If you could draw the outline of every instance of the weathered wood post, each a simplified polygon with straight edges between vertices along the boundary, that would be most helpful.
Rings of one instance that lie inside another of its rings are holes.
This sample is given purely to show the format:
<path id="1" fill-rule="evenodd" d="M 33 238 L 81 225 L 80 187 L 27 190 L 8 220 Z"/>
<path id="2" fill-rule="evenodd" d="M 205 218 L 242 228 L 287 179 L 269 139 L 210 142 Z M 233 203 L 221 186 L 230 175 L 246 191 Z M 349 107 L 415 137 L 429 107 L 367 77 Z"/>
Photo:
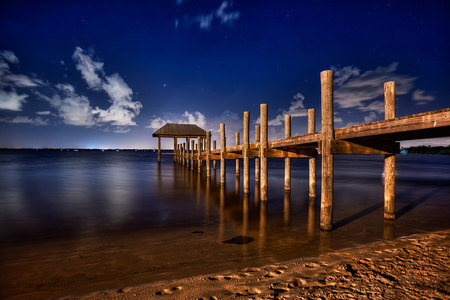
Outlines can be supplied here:
<path id="1" fill-rule="evenodd" d="M 195 143 L 194 138 L 191 142 L 191 150 L 192 148 L 191 155 L 191 170 L 194 170 L 194 155 L 195 151 L 194 146 Z"/>
<path id="2" fill-rule="evenodd" d="M 236 162 L 236 177 L 239 177 L 240 175 L 240 162 L 239 158 L 235 160 Z M 240 142 L 240 137 L 239 132 L 236 132 L 235 135 L 236 142 L 236 146 L 239 146 Z"/>
<path id="3" fill-rule="evenodd" d="M 215 172 L 216 168 L 216 161 L 214 158 L 213 163 L 213 169 Z M 214 140 L 213 143 L 213 148 L 215 151 L 216 147 L 216 140 Z"/>
<path id="4" fill-rule="evenodd" d="M 198 149 L 197 162 L 198 172 L 201 172 L 201 165 L 202 167 L 201 160 L 202 146 L 201 141 L 201 137 L 196 138 L 198 139 Z"/>
<path id="5" fill-rule="evenodd" d="M 226 169 L 226 164 L 225 166 L 226 161 L 225 156 L 226 140 L 225 133 L 225 124 L 220 124 L 221 145 L 221 150 L 220 154 L 221 160 L 220 172 L 221 178 L 221 183 L 225 183 L 226 179 L 226 173 L 225 175 Z"/>
<path id="6" fill-rule="evenodd" d="M 182 146 L 182 164 L 184 167 L 185 163 L 185 155 L 186 143 L 182 143 L 181 148 Z"/>
<path id="7" fill-rule="evenodd" d="M 309 198 L 315 198 L 316 196 L 316 159 L 316 157 L 309 158 Z M 316 132 L 315 123 L 315 109 L 309 109 L 308 112 L 308 133 L 311 134 Z"/>
<path id="8" fill-rule="evenodd" d="M 177 160 L 177 154 L 176 156 L 177 148 L 177 137 L 174 137 L 174 162 L 178 161 Z"/>
<path id="9" fill-rule="evenodd" d="M 244 138 L 244 145 L 242 154 L 243 154 L 244 177 L 244 194 L 248 194 L 249 192 L 249 182 L 250 172 L 249 167 L 250 169 L 249 160 L 249 126 L 250 112 L 245 110 L 244 114 L 243 135 L 244 135 L 243 140 Z"/>
<path id="10" fill-rule="evenodd" d="M 268 177 L 267 158 L 265 152 L 268 146 L 268 119 L 267 104 L 260 104 L 261 136 L 260 150 L 261 168 L 261 201 L 267 201 L 268 197 L 268 183 L 267 185 Z"/>
<path id="11" fill-rule="evenodd" d="M 395 220 L 395 175 L 396 163 L 395 154 L 391 155 L 385 155 L 385 188 L 384 195 L 385 199 L 384 212 L 384 218 L 388 220 Z M 384 84 L 385 110 L 385 119 L 387 120 L 395 118 L 395 82 L 391 81 Z"/>
<path id="12" fill-rule="evenodd" d="M 332 230 L 333 214 L 333 196 L 334 174 L 334 165 L 333 154 L 331 154 L 331 143 L 334 138 L 333 93 L 333 70 L 321 71 L 321 94 L 322 116 L 322 138 L 321 142 L 322 164 L 321 204 L 320 221 L 320 228 L 323 230 Z"/>
<path id="13" fill-rule="evenodd" d="M 259 182 L 260 180 L 260 159 L 261 158 L 257 157 L 255 159 L 255 182 Z M 256 125 L 255 128 L 255 143 L 259 143 L 260 141 L 260 125 Z"/>
<path id="14" fill-rule="evenodd" d="M 188 136 L 186 139 L 186 163 L 187 167 L 189 167 L 190 161 L 190 139 Z"/>
<path id="15" fill-rule="evenodd" d="M 209 130 L 207 133 L 206 142 L 206 146 L 207 156 L 206 160 L 207 170 L 207 177 L 210 177 L 211 169 L 211 163 L 210 159 L 211 151 L 211 133 Z"/>
<path id="16" fill-rule="evenodd" d="M 291 159 L 289 158 L 285 158 L 285 191 L 290 191 L 291 189 Z M 291 116 L 289 115 L 285 115 L 285 138 L 287 138 L 291 136 Z"/>
<path id="17" fill-rule="evenodd" d="M 159 136 L 158 139 L 158 162 L 161 162 L 161 140 Z"/>

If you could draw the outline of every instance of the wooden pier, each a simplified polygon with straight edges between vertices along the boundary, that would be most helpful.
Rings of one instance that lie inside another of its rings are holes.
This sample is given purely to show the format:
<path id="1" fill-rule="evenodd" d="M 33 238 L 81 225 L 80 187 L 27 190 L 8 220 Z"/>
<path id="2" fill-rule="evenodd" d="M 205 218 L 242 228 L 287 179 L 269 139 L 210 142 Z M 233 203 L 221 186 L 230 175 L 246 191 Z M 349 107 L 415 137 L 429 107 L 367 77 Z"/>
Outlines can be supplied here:
<path id="1" fill-rule="evenodd" d="M 243 172 L 244 194 L 249 194 L 249 158 L 255 158 L 255 181 L 260 183 L 260 201 L 268 201 L 268 175 L 267 158 L 285 158 L 285 190 L 289 191 L 291 187 L 291 168 L 290 159 L 295 158 L 309 158 L 309 198 L 316 198 L 316 158 L 320 153 L 322 161 L 320 224 L 321 230 L 332 230 L 333 218 L 334 154 L 362 154 L 385 155 L 385 166 L 384 219 L 395 220 L 395 155 L 400 153 L 399 141 L 450 136 L 450 108 L 402 117 L 395 118 L 395 82 L 386 82 L 384 86 L 385 108 L 385 120 L 335 129 L 333 109 L 333 72 L 329 70 L 321 72 L 321 93 L 322 131 L 316 133 L 315 122 L 315 109 L 308 109 L 308 133 L 291 137 L 290 115 L 285 115 L 285 138 L 268 141 L 268 104 L 261 104 L 260 111 L 261 124 L 255 127 L 255 142 L 250 144 L 249 133 L 250 112 L 244 112 L 243 143 L 240 144 L 239 133 L 236 133 L 236 145 L 226 147 L 225 124 L 220 124 L 220 149 L 216 149 L 216 142 L 211 150 L 211 132 L 194 131 L 196 132 L 164 135 L 159 133 L 164 127 L 152 134 L 158 138 L 158 156 L 160 162 L 160 137 L 174 137 L 174 160 L 194 169 L 195 163 L 200 173 L 202 166 L 202 162 L 206 160 L 206 171 L 209 178 L 211 171 L 211 160 L 215 169 L 217 160 L 220 160 L 220 182 L 225 183 L 226 159 L 236 159 L 236 176 L 240 176 L 239 160 L 243 159 Z M 197 150 L 194 150 L 194 139 L 189 148 L 189 138 L 193 137 L 197 134 Z M 186 137 L 186 143 L 178 144 L 177 137 Z M 170 124 L 176 126 L 185 124 Z"/>

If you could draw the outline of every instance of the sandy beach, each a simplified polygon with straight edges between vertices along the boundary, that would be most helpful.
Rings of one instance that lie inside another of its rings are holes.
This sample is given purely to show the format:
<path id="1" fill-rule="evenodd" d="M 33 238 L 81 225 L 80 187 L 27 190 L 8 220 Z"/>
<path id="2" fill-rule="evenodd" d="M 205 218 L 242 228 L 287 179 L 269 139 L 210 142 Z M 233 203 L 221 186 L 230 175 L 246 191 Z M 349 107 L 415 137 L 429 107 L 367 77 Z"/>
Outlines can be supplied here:
<path id="1" fill-rule="evenodd" d="M 301 258 L 287 262 L 274 264 L 258 268 L 249 268 L 177 280 L 160 282 L 133 287 L 122 287 L 115 290 L 102 291 L 80 296 L 69 296 L 62 299 L 183 299 L 363 299 L 450 299 L 450 229 L 426 234 L 420 234 L 404 237 L 389 241 L 382 241 L 357 247 L 326 253 L 316 257 Z"/>

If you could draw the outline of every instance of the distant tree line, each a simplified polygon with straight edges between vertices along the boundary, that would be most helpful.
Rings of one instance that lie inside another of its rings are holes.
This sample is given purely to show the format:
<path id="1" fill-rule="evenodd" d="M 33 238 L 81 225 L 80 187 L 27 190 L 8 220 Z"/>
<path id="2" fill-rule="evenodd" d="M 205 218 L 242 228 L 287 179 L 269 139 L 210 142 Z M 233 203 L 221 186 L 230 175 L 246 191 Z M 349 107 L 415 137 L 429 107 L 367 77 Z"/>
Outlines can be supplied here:
<path id="1" fill-rule="evenodd" d="M 431 147 L 433 146 L 416 146 L 412 147 L 404 148 L 406 154 L 426 154 L 445 155 L 450 155 L 450 146 L 445 147 L 443 146 Z"/>

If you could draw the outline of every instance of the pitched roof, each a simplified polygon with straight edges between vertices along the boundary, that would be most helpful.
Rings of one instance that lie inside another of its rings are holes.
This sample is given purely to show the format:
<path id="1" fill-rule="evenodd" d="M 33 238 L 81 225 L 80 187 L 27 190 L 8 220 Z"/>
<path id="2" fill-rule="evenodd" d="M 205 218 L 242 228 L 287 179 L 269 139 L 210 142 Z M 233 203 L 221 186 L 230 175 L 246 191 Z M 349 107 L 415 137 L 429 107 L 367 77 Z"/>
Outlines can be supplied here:
<path id="1" fill-rule="evenodd" d="M 202 137 L 206 137 L 206 131 L 194 124 L 180 124 L 168 123 L 153 133 L 153 137 L 198 137 L 198 136 Z"/>

